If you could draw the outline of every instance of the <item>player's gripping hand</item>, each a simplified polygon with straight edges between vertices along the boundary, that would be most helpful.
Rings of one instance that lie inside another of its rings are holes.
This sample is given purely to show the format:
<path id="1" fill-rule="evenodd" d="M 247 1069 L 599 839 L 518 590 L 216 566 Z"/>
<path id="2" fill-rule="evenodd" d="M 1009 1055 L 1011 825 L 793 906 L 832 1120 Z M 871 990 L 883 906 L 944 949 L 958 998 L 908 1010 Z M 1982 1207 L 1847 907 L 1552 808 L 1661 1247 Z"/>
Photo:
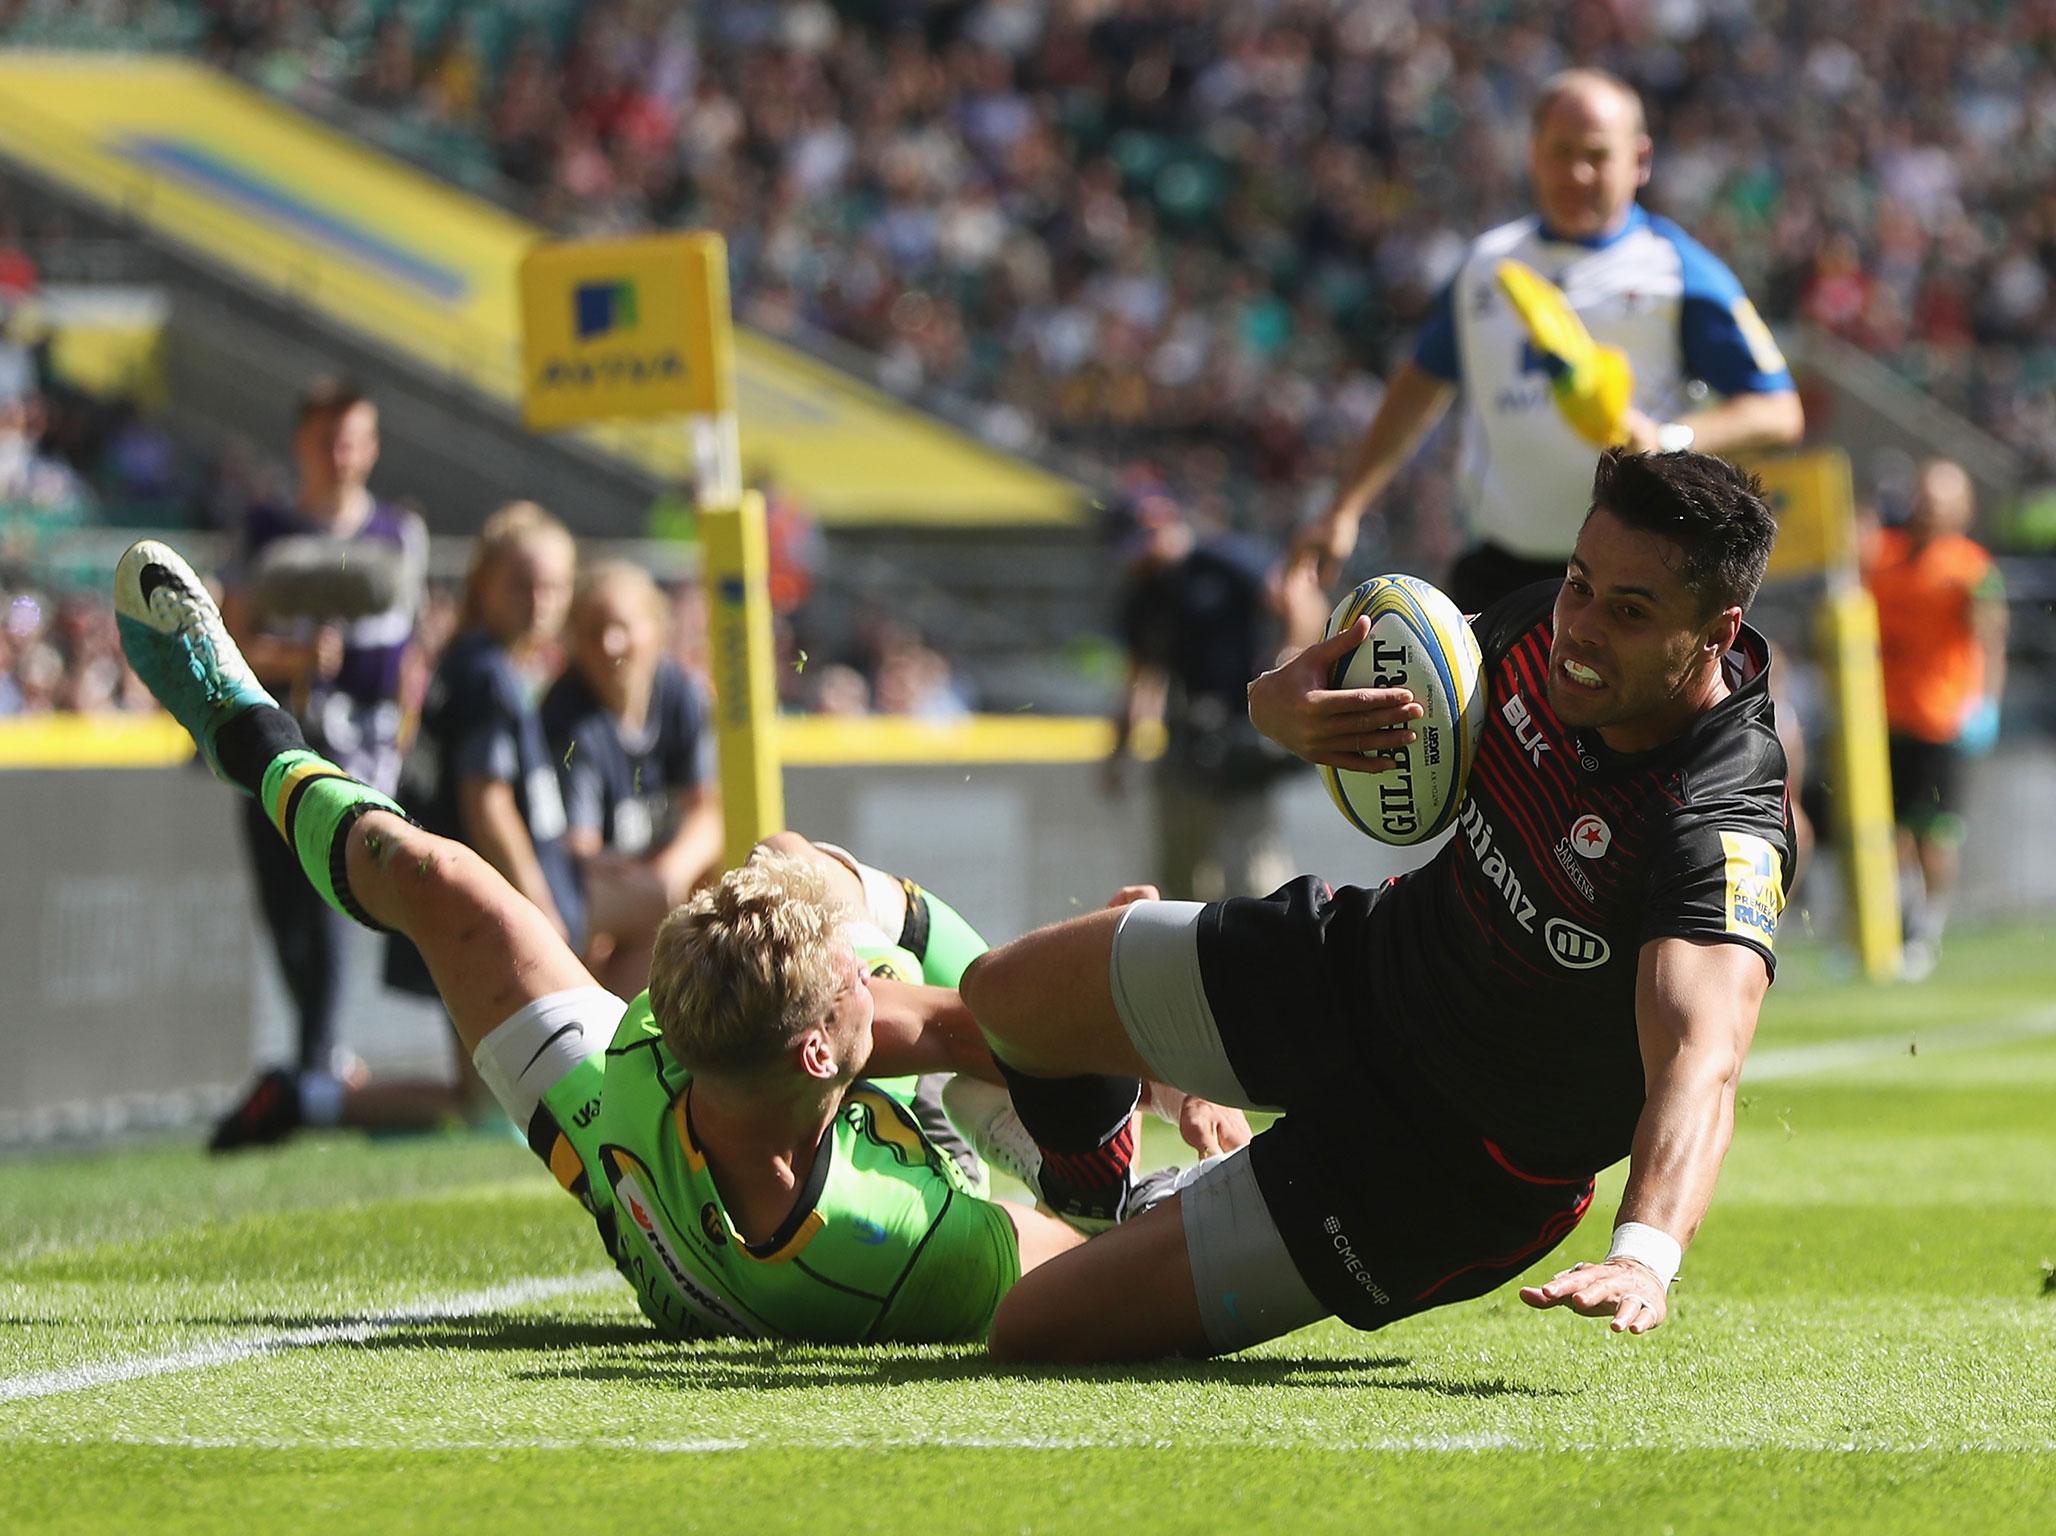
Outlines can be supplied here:
<path id="1" fill-rule="evenodd" d="M 1329 685 L 1336 666 L 1368 638 L 1370 620 L 1360 616 L 1352 626 L 1303 650 L 1249 684 L 1249 719 L 1264 735 L 1308 762 L 1367 773 L 1386 771 L 1397 764 L 1393 752 L 1417 739 L 1411 725 L 1424 711 L 1405 688 L 1333 688 Z"/>
<path id="2" fill-rule="evenodd" d="M 1158 1117 L 1177 1126 L 1184 1141 L 1204 1158 L 1236 1151 L 1249 1144 L 1254 1135 L 1243 1111 L 1232 1106 L 1217 1104 L 1162 1082 L 1145 1083 L 1144 1102 Z"/>
<path id="3" fill-rule="evenodd" d="M 1188 1095 L 1179 1107 L 1178 1122 L 1181 1135 L 1187 1145 L 1204 1157 L 1233 1152 L 1249 1144 L 1253 1134 L 1244 1112 L 1239 1109 Z"/>
<path id="4" fill-rule="evenodd" d="M 1611 1318 L 1611 1331 L 1641 1334 L 1660 1326 L 1667 1317 L 1667 1289 L 1655 1271 L 1637 1259 L 1618 1257 L 1598 1263 L 1578 1263 L 1542 1285 L 1523 1287 L 1518 1294 L 1525 1303 L 1540 1310 L 1567 1304 L 1581 1316 Z"/>
<path id="5" fill-rule="evenodd" d="M 1596 342 L 1558 287 L 1522 263 L 1510 259 L 1499 262 L 1494 275 L 1528 331 L 1531 345 L 1550 373 L 1552 394 L 1561 413 L 1582 438 L 1599 448 L 1626 445 L 1631 439 L 1628 422 L 1634 382 L 1632 365 L 1624 351 Z"/>

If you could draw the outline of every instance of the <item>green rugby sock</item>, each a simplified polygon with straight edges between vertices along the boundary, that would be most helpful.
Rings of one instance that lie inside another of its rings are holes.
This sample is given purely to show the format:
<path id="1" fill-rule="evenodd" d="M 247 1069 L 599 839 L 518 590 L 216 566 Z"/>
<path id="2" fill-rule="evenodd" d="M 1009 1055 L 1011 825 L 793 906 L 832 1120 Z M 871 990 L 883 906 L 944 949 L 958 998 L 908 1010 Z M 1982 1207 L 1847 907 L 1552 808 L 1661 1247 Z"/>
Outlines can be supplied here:
<path id="1" fill-rule="evenodd" d="M 394 799 L 361 783 L 311 750 L 300 748 L 280 753 L 263 771 L 259 798 L 272 822 L 294 850 L 310 883 L 327 904 L 376 932 L 385 929 L 360 906 L 349 891 L 346 864 L 347 833 L 359 817 L 371 810 L 384 810 L 405 818 L 406 813 Z"/>

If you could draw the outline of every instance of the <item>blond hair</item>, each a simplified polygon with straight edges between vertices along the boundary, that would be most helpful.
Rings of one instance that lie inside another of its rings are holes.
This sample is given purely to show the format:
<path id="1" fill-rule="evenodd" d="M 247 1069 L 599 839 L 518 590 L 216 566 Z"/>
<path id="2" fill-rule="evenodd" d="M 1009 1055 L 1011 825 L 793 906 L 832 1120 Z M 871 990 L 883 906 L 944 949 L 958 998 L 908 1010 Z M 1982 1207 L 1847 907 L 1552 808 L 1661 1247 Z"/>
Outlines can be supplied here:
<path id="1" fill-rule="evenodd" d="M 819 871 L 792 855 L 762 852 L 672 912 L 658 931 L 651 962 L 649 994 L 653 1015 L 672 1054 L 688 1071 L 748 1076 L 771 1066 L 792 1042 L 830 1016 L 844 978 L 842 960 L 848 945 L 840 936 L 836 911 Z"/>
<path id="2" fill-rule="evenodd" d="M 662 635 L 668 632 L 670 625 L 670 604 L 654 578 L 642 567 L 624 559 L 608 558 L 582 566 L 574 587 L 571 609 L 574 620 L 602 593 L 616 586 L 627 589 L 630 603 L 642 605 Z"/>
<path id="3" fill-rule="evenodd" d="M 504 557 L 543 544 L 560 543 L 576 561 L 576 543 L 568 528 L 539 504 L 525 500 L 508 503 L 489 515 L 473 547 L 464 582 L 459 624 L 469 626 L 480 622 L 479 593 L 483 577 Z"/>

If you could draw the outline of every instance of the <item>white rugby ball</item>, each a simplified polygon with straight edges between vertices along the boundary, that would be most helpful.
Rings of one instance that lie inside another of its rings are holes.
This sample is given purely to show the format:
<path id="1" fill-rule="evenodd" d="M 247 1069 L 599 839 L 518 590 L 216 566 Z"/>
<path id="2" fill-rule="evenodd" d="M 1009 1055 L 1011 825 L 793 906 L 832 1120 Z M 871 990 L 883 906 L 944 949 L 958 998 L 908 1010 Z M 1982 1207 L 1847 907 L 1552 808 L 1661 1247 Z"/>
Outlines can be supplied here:
<path id="1" fill-rule="evenodd" d="M 1363 582 L 1333 610 L 1326 631 L 1330 637 L 1367 615 L 1372 624 L 1366 641 L 1334 667 L 1330 683 L 1335 688 L 1405 687 L 1424 711 L 1414 725 L 1417 741 L 1398 749 L 1399 765 L 1379 774 L 1320 767 L 1333 801 L 1354 827 L 1382 843 L 1406 847 L 1437 835 L 1455 820 L 1485 719 L 1486 695 L 1482 653 L 1456 605 L 1433 585 L 1406 575 L 1384 575 Z"/>

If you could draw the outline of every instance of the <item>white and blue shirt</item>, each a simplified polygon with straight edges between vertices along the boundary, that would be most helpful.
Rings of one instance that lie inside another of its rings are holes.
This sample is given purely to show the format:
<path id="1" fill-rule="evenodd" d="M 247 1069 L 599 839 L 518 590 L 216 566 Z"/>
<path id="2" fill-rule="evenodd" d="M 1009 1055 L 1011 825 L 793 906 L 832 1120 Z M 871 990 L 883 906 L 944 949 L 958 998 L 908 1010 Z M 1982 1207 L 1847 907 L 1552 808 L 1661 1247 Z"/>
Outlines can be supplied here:
<path id="1" fill-rule="evenodd" d="M 1552 400 L 1547 372 L 1495 274 L 1500 260 L 1517 259 L 1557 286 L 1597 341 L 1623 349 L 1634 365 L 1633 405 L 1661 422 L 1685 411 L 1687 385 L 1698 380 L 1723 396 L 1790 391 L 1794 385 L 1783 356 L 1730 269 L 1677 225 L 1636 205 L 1620 230 L 1591 240 L 1552 236 L 1533 215 L 1494 229 L 1473 241 L 1454 277 L 1438 297 L 1413 358 L 1419 368 L 1466 391 L 1460 477 L 1474 541 L 1494 543 L 1525 559 L 1550 560 L 1567 557 L 1588 509 L 1597 451 L 1570 426 Z"/>

